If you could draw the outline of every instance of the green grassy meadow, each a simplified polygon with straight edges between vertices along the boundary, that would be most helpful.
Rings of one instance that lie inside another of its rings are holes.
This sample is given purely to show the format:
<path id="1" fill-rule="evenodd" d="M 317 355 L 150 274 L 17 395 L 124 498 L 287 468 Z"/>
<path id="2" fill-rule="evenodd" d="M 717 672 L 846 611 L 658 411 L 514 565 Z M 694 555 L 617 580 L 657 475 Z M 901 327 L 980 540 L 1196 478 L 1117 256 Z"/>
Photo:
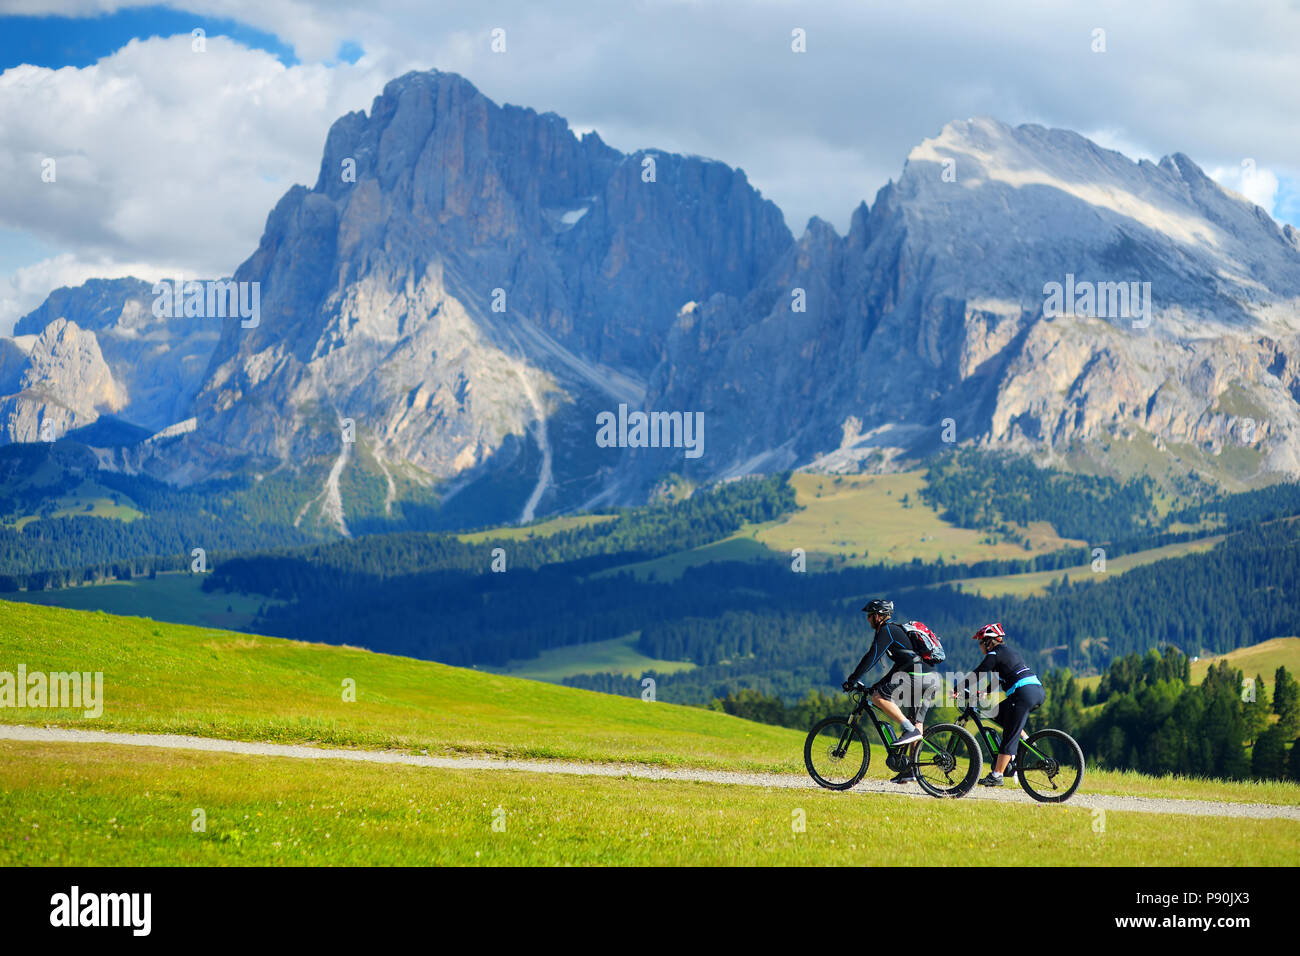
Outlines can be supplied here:
<path id="1" fill-rule="evenodd" d="M 601 694 L 557 685 L 366 651 L 130 618 L 0 601 L 0 671 L 25 664 L 29 671 L 103 671 L 105 698 L 102 717 L 87 719 L 79 710 L 0 709 L 0 723 L 132 732 L 175 733 L 217 738 L 392 750 L 437 755 L 481 755 L 642 764 L 670 767 L 803 774 L 803 731 L 752 722 L 707 709 Z M 1090 769 L 1083 788 L 1090 793 L 1300 805 L 1300 785 L 1277 782 L 1240 782 L 1153 777 Z M 890 776 L 878 748 L 867 775 L 880 780 Z M 354 681 L 355 701 L 345 700 L 345 681 Z"/>
<path id="2" fill-rule="evenodd" d="M 1271 690 L 1275 671 L 1280 667 L 1285 667 L 1293 675 L 1300 675 L 1300 637 L 1281 637 L 1232 651 L 1219 657 L 1202 657 L 1191 665 L 1191 681 L 1200 684 L 1212 664 L 1227 660 L 1233 667 L 1241 670 L 1247 676 L 1261 675 Z"/>
<path id="3" fill-rule="evenodd" d="M 1300 674 L 1300 637 L 1282 637 L 1272 639 L 1217 656 L 1200 657 L 1190 665 L 1190 679 L 1192 684 L 1199 684 L 1204 678 L 1211 664 L 1227 661 L 1231 666 L 1242 671 L 1244 676 L 1252 678 L 1258 674 L 1262 677 L 1271 695 L 1275 672 L 1279 666 L 1284 667 L 1294 676 Z M 1100 675 L 1079 678 L 1081 686 L 1096 688 L 1102 679 Z"/>
<path id="4" fill-rule="evenodd" d="M 692 662 L 658 660 L 642 654 L 635 646 L 641 632 L 634 632 L 617 638 L 550 649 L 542 652 L 537 658 L 510 662 L 506 667 L 483 669 L 538 681 L 560 682 L 566 677 L 573 675 L 610 672 L 637 677 L 651 670 L 661 673 L 673 673 L 692 670 L 697 666 Z"/>
<path id="5" fill-rule="evenodd" d="M 1019 544 L 1007 541 L 990 544 L 986 532 L 956 527 L 943 519 L 919 495 L 925 485 L 924 472 L 916 471 L 885 475 L 839 476 L 800 474 L 791 476 L 798 504 L 803 508 L 779 521 L 766 524 L 754 533 L 757 540 L 786 555 L 797 546 L 809 552 L 849 555 L 854 563 L 899 563 L 919 558 L 923 561 L 974 562 L 979 560 L 1022 558 L 1083 544 L 1057 536 L 1047 523 L 1037 522 L 1025 529 L 1032 546 L 1028 552 Z"/>
<path id="6" fill-rule="evenodd" d="M 580 515 L 563 516 L 527 525 L 494 528 L 456 535 L 459 540 L 468 543 L 480 543 L 491 540 L 520 540 L 535 537 L 542 537 L 577 528 L 587 527 L 616 520 L 617 515 L 584 514 Z"/>
<path id="7" fill-rule="evenodd" d="M 366 651 L 116 616 L 0 601 L 0 660 L 6 669 L 23 662 L 29 671 L 103 671 L 105 703 L 102 717 L 87 720 L 78 711 L 0 709 L 0 722 L 73 727 L 102 730 L 192 734 L 209 737 L 466 754 L 640 762 L 649 764 L 795 772 L 803 734 L 701 709 L 609 695 Z M 355 701 L 345 701 L 346 681 L 354 681 Z"/>
<path id="8" fill-rule="evenodd" d="M 260 606 L 275 601 L 258 595 L 202 591 L 202 575 L 185 572 L 159 572 L 155 578 L 141 577 L 60 589 L 0 593 L 0 600 L 151 618 L 156 620 L 215 627 L 240 629 L 250 626 Z"/>
<path id="9" fill-rule="evenodd" d="M 451 770 L 225 755 L 131 747 L 0 742 L 0 865 L 583 865 L 864 865 L 885 860 L 894 865 L 1108 866 L 1293 865 L 1300 861 L 1300 823 L 1284 820 L 1237 820 L 1108 811 L 1103 816 L 1083 807 L 978 803 L 674 781 L 549 775 L 511 771 Z"/>
<path id="10" fill-rule="evenodd" d="M 675 579 L 692 566 L 717 561 L 769 561 L 789 563 L 793 548 L 803 548 L 810 569 L 836 564 L 875 564 L 904 563 L 916 558 L 926 561 L 972 562 L 995 559 L 1020 559 L 1084 543 L 1059 537 L 1046 522 L 1036 522 L 1024 529 L 1032 545 L 1027 552 L 1021 544 L 1003 540 L 991 544 L 987 532 L 957 527 L 939 517 L 938 513 L 919 498 L 926 481 L 921 470 L 887 475 L 837 476 L 797 473 L 790 477 L 800 509 L 775 521 L 746 525 L 734 534 L 705 546 L 599 572 L 602 576 L 630 571 L 640 578 Z"/>
<path id="11" fill-rule="evenodd" d="M 1073 582 L 1090 580 L 1095 573 L 1100 577 L 1103 572 L 1093 572 L 1090 563 L 1069 568 L 1002 576 L 960 579 L 951 583 L 989 597 L 1011 596 L 1022 597 L 1045 593 L 1049 584 L 1068 575 Z M 1105 574 L 1118 574 L 1156 561 L 1209 551 L 1225 539 L 1222 534 L 1185 542 L 1181 542 L 1107 559 Z"/>

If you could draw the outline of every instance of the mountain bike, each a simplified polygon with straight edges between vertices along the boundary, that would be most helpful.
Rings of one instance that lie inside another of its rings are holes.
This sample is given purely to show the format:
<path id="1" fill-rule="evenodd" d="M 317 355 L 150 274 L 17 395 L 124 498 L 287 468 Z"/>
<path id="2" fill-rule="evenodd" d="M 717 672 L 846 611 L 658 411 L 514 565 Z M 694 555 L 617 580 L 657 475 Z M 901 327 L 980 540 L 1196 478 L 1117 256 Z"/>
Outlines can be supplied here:
<path id="1" fill-rule="evenodd" d="M 805 764 L 814 781 L 824 788 L 841 791 L 850 789 L 862 780 L 869 766 L 872 751 L 860 719 L 866 714 L 887 751 L 886 766 L 897 773 L 912 768 L 922 789 L 933 796 L 959 798 L 968 793 L 978 780 L 982 764 L 979 745 L 968 731 L 954 724 L 940 724 L 925 727 L 922 740 L 914 744 L 897 745 L 891 724 L 881 721 L 863 686 L 849 694 L 855 705 L 850 715 L 828 717 L 814 725 L 807 736 L 804 747 Z"/>
<path id="2" fill-rule="evenodd" d="M 1070 798 L 1078 789 L 1084 774 L 1084 757 L 1080 746 L 1071 736 L 1058 729 L 1044 729 L 1031 734 L 1022 733 L 1017 753 L 1005 771 L 1005 776 L 1015 774 L 1023 789 L 1034 799 L 1041 802 L 1060 803 Z M 969 718 L 975 721 L 978 739 L 988 750 L 991 760 L 995 759 L 1001 742 L 1001 733 L 992 726 L 986 727 L 973 705 L 966 704 L 958 719 L 958 725 L 964 725 Z"/>

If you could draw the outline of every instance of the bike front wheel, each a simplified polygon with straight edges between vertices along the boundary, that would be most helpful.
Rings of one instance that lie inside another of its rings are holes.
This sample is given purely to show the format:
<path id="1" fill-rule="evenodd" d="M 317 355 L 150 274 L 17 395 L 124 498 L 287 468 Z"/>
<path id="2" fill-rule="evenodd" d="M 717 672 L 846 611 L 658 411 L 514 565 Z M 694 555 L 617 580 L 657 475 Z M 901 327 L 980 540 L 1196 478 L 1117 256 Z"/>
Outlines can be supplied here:
<path id="1" fill-rule="evenodd" d="M 1044 729 L 1033 734 L 1019 745 L 1016 760 L 1017 777 L 1023 789 L 1034 799 L 1041 802 L 1064 802 L 1076 792 L 1082 780 L 1084 772 L 1084 758 L 1080 745 L 1065 732 L 1054 729 Z"/>
<path id="2" fill-rule="evenodd" d="M 926 727 L 915 758 L 915 769 L 917 781 L 926 792 L 936 797 L 960 798 L 968 793 L 978 780 L 983 761 L 979 746 L 973 736 L 963 728 L 954 724 L 940 724 Z"/>
<path id="3" fill-rule="evenodd" d="M 850 723 L 848 717 L 829 717 L 814 725 L 806 739 L 804 749 L 805 765 L 810 775 L 819 786 L 834 790 L 846 790 L 856 785 L 866 774 L 870 758 L 870 748 L 859 727 Z"/>

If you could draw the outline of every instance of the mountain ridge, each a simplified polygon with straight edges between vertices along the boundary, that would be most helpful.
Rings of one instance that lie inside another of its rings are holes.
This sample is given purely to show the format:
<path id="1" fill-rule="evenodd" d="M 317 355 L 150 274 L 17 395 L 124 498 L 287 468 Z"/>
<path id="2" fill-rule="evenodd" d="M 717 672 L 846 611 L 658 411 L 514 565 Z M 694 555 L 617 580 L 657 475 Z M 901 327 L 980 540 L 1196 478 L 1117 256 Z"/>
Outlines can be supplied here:
<path id="1" fill-rule="evenodd" d="M 909 152 L 901 176 L 858 205 L 844 237 L 816 216 L 797 238 L 739 168 L 648 148 L 624 155 L 590 132 L 578 137 L 557 114 L 493 103 L 460 75 L 408 73 L 386 85 L 369 110 L 340 116 L 327 135 L 315 186 L 292 186 L 270 212 L 259 247 L 234 273 L 235 282 L 260 282 L 265 319 L 252 330 L 226 318 L 199 376 L 188 366 L 151 400 L 153 432 L 194 415 L 195 432 L 153 448 L 141 467 L 176 481 L 248 466 L 298 465 L 338 457 L 342 419 L 380 464 L 417 468 L 453 509 L 467 488 L 495 498 L 489 521 L 642 500 L 671 472 L 703 482 L 792 467 L 834 471 L 888 469 L 957 441 L 1014 449 L 1070 467 L 1195 469 L 1246 485 L 1300 472 L 1300 237 L 1242 197 L 1221 188 L 1183 153 L 1135 162 L 1072 131 L 979 118 L 952 122 Z M 694 461 L 669 448 L 596 449 L 594 417 L 619 405 L 704 414 L 708 451 Z M 1133 314 L 1047 314 L 1046 289 L 1078 280 L 1112 296 L 1134 287 Z M 26 333 L 59 312 L 77 312 L 103 336 L 119 289 L 98 284 L 77 298 L 60 289 L 18 326 Z M 104 351 L 116 377 L 130 358 Z"/>

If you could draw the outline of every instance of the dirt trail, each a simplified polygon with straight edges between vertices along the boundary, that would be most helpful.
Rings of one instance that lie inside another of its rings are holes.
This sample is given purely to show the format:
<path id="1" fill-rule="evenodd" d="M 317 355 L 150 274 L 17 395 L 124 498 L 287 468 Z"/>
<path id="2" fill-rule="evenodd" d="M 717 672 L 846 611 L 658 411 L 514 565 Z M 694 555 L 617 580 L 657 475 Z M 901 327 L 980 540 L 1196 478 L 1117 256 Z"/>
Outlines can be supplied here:
<path id="1" fill-rule="evenodd" d="M 177 735 L 139 734 L 8 725 L 0 725 L 0 739 L 40 742 L 127 745 L 304 759 L 321 759 L 407 765 L 456 770 L 506 770 L 539 773 L 684 781 L 788 789 L 818 789 L 808 777 L 801 775 L 691 769 L 673 769 L 635 764 L 598 764 L 567 761 L 490 758 L 435 757 L 397 752 L 318 748 L 313 746 L 237 741 Z M 1066 805 L 1112 811 L 1260 819 L 1287 819 L 1300 821 L 1300 807 L 1077 793 Z M 932 799 L 913 786 L 897 786 L 882 780 L 866 779 L 845 796 L 875 795 Z M 1013 802 L 1028 806 L 1040 806 L 1014 786 L 1000 791 L 977 788 L 965 800 Z M 840 795 L 819 790 L 828 799 Z"/>

